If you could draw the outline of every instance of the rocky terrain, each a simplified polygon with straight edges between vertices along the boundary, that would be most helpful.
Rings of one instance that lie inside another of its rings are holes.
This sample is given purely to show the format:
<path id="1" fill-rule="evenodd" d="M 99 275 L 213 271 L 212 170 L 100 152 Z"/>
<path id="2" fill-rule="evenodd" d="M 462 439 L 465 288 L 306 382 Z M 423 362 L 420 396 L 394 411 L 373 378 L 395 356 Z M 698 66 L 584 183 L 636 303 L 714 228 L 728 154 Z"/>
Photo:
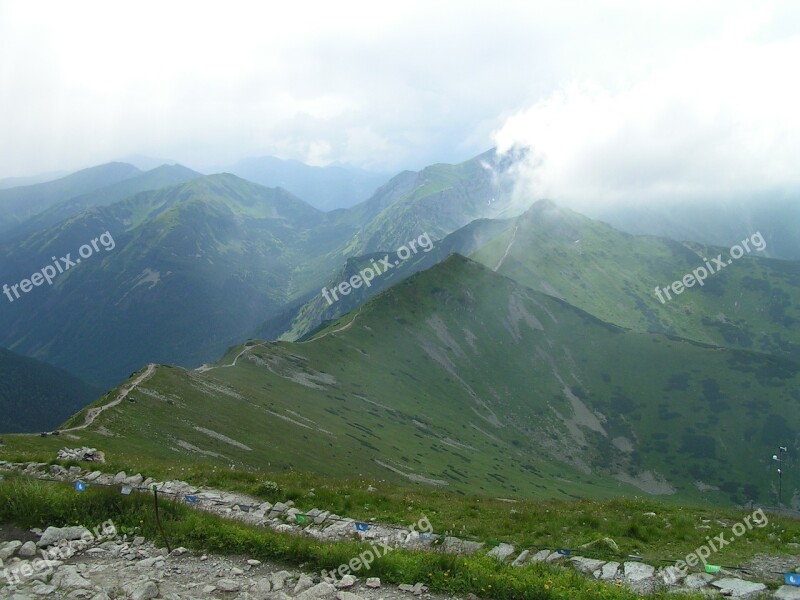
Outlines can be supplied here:
<path id="1" fill-rule="evenodd" d="M 0 556 L 7 574 L 0 597 L 20 599 L 55 593 L 68 598 L 229 598 L 284 598 L 356 600 L 360 598 L 391 598 L 427 594 L 422 582 L 410 582 L 397 588 L 378 587 L 380 582 L 367 578 L 357 579 L 351 575 L 335 578 L 289 570 L 279 565 L 265 565 L 247 558 L 196 556 L 180 548 L 168 554 L 138 538 L 130 540 L 124 537 L 105 540 L 99 533 L 86 543 L 86 531 L 78 527 L 19 533 L 17 538 L 0 529 Z M 183 502 L 190 500 L 194 507 L 255 525 L 327 541 L 350 539 L 356 534 L 367 542 L 391 548 L 403 547 L 466 554 L 479 551 L 484 544 L 412 528 L 372 523 L 361 531 L 354 520 L 316 509 L 301 513 L 291 501 L 272 504 L 247 495 L 197 487 L 181 481 L 156 482 L 139 474 L 131 475 L 121 472 L 115 475 L 39 463 L 0 463 L 0 470 L 14 470 L 36 478 L 85 482 L 89 485 L 117 486 L 126 491 L 150 491 L 154 485 L 160 494 Z M 619 584 L 645 594 L 658 589 L 703 591 L 705 595 L 744 598 L 770 597 L 784 599 L 800 598 L 800 587 L 783 586 L 770 592 L 765 584 L 767 574 L 758 581 L 747 581 L 739 573 L 722 570 L 717 574 L 697 573 L 671 579 L 664 569 L 635 560 L 606 561 L 550 549 L 518 549 L 503 543 L 488 552 L 499 561 L 508 561 L 519 567 L 531 562 L 560 562 L 591 577 Z M 67 560 L 54 560 L 55 568 L 21 578 L 16 584 L 7 575 L 35 569 L 23 567 L 40 549 L 60 545 L 75 551 Z M 600 540 L 610 546 L 614 540 Z"/>

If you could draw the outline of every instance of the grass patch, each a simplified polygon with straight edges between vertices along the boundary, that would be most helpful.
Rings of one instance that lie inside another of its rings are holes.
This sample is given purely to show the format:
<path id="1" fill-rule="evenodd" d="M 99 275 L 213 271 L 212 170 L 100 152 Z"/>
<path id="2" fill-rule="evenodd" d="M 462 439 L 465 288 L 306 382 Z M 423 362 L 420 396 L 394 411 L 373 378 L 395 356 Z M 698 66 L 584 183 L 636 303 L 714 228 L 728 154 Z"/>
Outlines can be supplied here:
<path id="1" fill-rule="evenodd" d="M 440 553 L 398 549 L 388 553 L 374 562 L 368 574 L 391 584 L 424 582 L 432 591 L 455 594 L 474 593 L 486 598 L 531 600 L 549 598 L 629 600 L 640 597 L 622 587 L 592 581 L 571 570 L 542 564 L 513 568 L 482 555 L 463 557 Z M 304 564 L 304 570 L 316 571 L 333 569 L 368 549 L 369 545 L 354 541 L 328 543 L 225 520 L 216 516 L 165 500 L 159 503 L 165 531 L 172 545 L 229 555 L 244 555 L 262 560 L 275 560 L 293 565 Z M 44 527 L 50 525 L 82 524 L 89 527 L 111 518 L 121 532 L 140 534 L 159 543 L 151 497 L 147 494 L 123 496 L 113 489 L 93 488 L 79 495 L 67 484 L 52 484 L 12 475 L 0 487 L 0 522 L 10 522 L 22 527 Z"/>

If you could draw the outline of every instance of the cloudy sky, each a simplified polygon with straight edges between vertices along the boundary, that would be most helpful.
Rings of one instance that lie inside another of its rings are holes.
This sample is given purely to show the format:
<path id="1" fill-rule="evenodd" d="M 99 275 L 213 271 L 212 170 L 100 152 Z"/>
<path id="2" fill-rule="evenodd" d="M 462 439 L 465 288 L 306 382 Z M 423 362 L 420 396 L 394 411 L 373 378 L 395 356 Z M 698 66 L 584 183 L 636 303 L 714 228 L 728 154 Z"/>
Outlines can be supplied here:
<path id="1" fill-rule="evenodd" d="M 683 1 L 538 2 L 534 1 L 340 2 L 61 2 L 0 0 L 0 178 L 74 169 L 134 155 L 164 157 L 204 171 L 248 156 L 271 155 L 322 165 L 337 162 L 390 172 L 440 161 L 459 161 L 492 147 L 530 147 L 528 168 L 521 174 L 537 194 L 578 199 L 600 194 L 613 198 L 716 194 L 732 190 L 796 186 L 800 177 L 800 79 L 796 74 L 800 51 L 800 11 L 789 2 Z"/>

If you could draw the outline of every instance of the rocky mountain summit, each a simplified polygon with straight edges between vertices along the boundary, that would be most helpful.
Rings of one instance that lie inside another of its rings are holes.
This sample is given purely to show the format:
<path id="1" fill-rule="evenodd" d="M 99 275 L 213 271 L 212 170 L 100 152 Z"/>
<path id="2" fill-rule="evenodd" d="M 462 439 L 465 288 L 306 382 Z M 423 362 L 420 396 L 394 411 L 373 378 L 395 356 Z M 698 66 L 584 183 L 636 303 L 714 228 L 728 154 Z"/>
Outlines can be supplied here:
<path id="1" fill-rule="evenodd" d="M 81 598 L 234 598 L 272 598 L 279 600 L 286 598 L 356 600 L 360 597 L 377 599 L 426 594 L 423 583 L 413 582 L 387 590 L 365 570 L 360 580 L 351 574 L 290 573 L 277 565 L 268 568 L 249 558 L 195 556 L 181 547 L 170 553 L 146 543 L 144 538 L 103 540 L 101 535 L 92 536 L 91 544 L 86 544 L 86 530 L 80 527 L 35 531 L 41 538 L 9 539 L 0 549 L 6 573 L 32 572 L 17 583 L 6 577 L 0 596 L 17 600 L 52 593 L 64 593 L 58 597 Z M 81 481 L 91 485 L 118 486 L 126 492 L 158 490 L 160 494 L 228 518 L 296 535 L 303 535 L 326 541 L 352 539 L 355 534 L 363 541 L 389 549 L 400 548 L 467 554 L 483 551 L 483 543 L 406 527 L 373 523 L 365 524 L 318 509 L 299 511 L 292 501 L 271 503 L 243 494 L 196 487 L 182 481 L 157 482 L 140 474 L 129 475 L 122 471 L 116 475 L 44 463 L 11 463 L 0 461 L 0 470 L 15 471 L 41 480 Z M 608 561 L 553 549 L 517 549 L 507 543 L 493 547 L 487 554 L 517 567 L 536 562 L 560 563 L 589 577 L 624 585 L 642 595 L 656 590 L 699 591 L 711 597 L 800 599 L 800 587 L 782 586 L 773 592 L 762 581 L 749 581 L 723 568 L 717 574 L 693 573 L 678 578 L 670 577 L 666 569 L 635 560 Z M 40 548 L 58 544 L 74 551 L 66 561 L 55 560 L 52 572 L 37 573 L 23 564 Z M 593 543 L 588 545 L 585 554 L 591 555 Z M 611 546 L 614 540 L 597 540 Z"/>

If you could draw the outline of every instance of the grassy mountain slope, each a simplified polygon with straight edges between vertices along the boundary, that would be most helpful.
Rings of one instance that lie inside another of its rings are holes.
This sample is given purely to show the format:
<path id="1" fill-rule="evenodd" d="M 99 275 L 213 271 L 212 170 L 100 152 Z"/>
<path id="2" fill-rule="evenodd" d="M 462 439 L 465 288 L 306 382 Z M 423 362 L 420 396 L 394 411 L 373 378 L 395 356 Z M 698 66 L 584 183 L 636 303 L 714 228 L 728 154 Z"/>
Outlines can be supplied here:
<path id="1" fill-rule="evenodd" d="M 35 231 L 48 228 L 74 216 L 89 208 L 101 206 L 107 206 L 125 199 L 137 193 L 182 183 L 201 176 L 201 174 L 180 165 L 163 165 L 154 169 L 85 194 L 76 196 L 49 208 L 20 225 L 13 232 L 15 237 L 21 237 Z"/>
<path id="2" fill-rule="evenodd" d="M 787 360 L 613 327 L 559 300 L 525 288 L 465 258 L 456 256 L 387 290 L 306 343 L 251 343 L 231 349 L 218 367 L 204 373 L 160 366 L 154 377 L 137 388 L 133 399 L 103 413 L 87 432 L 80 432 L 81 443 L 98 444 L 113 455 L 152 463 L 199 462 L 227 463 L 397 480 L 401 478 L 469 493 L 539 496 L 605 496 L 645 492 L 685 501 L 769 499 L 772 473 L 766 460 L 778 439 L 795 449 L 800 365 Z"/>
<path id="3" fill-rule="evenodd" d="M 347 257 L 394 249 L 426 232 L 433 239 L 440 239 L 476 219 L 498 217 L 510 211 L 512 182 L 505 175 L 507 166 L 502 158 L 497 157 L 493 150 L 459 164 L 438 164 L 430 166 L 417 173 L 405 172 L 398 175 L 381 188 L 368 200 L 350 210 L 332 213 L 336 228 L 351 230 L 352 236 L 343 252 Z"/>
<path id="4" fill-rule="evenodd" d="M 421 249 L 403 261 L 399 259 L 396 252 L 382 252 L 355 257 L 348 260 L 340 271 L 328 281 L 325 287 L 330 290 L 343 282 L 349 282 L 352 277 L 379 264 L 382 258 L 389 256 L 392 268 L 375 277 L 368 286 L 364 285 L 353 289 L 346 295 L 339 295 L 337 301 L 330 303 L 319 290 L 304 302 L 291 307 L 289 311 L 270 321 L 256 333 L 256 338 L 298 340 L 329 322 L 359 307 L 375 295 L 408 277 L 443 261 L 451 254 L 469 255 L 514 225 L 514 220 L 478 219 L 435 243 L 432 249 Z"/>
<path id="5" fill-rule="evenodd" d="M 102 392 L 99 388 L 93 387 L 64 371 L 42 362 L 19 355 L 0 347 L 0 432 L 28 432 L 54 428 L 70 416 L 95 400 Z"/>
<path id="6" fill-rule="evenodd" d="M 0 234 L 8 235 L 18 225 L 58 203 L 82 194 L 88 193 L 135 176 L 141 173 L 137 168 L 128 164 L 114 162 L 82 170 L 55 180 L 37 184 L 0 190 Z"/>
<path id="7" fill-rule="evenodd" d="M 153 192 L 145 192 L 108 207 L 93 208 L 55 228 L 36 233 L 8 252 L 8 261 L 0 267 L 0 281 L 16 282 L 48 263 L 49 256 L 77 255 L 76 248 L 109 229 L 117 246 L 112 250 L 99 252 L 57 278 L 52 287 L 37 288 L 11 304 L 3 298 L 2 340 L 13 350 L 47 360 L 91 380 L 110 384 L 149 361 L 196 364 L 220 355 L 230 344 L 242 339 L 269 315 L 287 301 L 292 278 L 293 249 L 306 242 L 301 232 L 323 214 L 281 190 L 271 190 L 226 174 L 201 178 Z"/>
<path id="8" fill-rule="evenodd" d="M 717 345 L 740 348 L 784 356 L 800 362 L 800 265 L 796 262 L 761 258 L 755 250 L 708 277 L 703 286 L 695 285 L 663 303 L 656 297 L 655 288 L 668 286 L 719 254 L 728 259 L 728 250 L 659 238 L 623 234 L 609 226 L 547 202 L 539 202 L 520 217 L 515 225 L 471 257 L 528 287 L 559 297 L 605 321 L 642 331 L 662 332 Z"/>

